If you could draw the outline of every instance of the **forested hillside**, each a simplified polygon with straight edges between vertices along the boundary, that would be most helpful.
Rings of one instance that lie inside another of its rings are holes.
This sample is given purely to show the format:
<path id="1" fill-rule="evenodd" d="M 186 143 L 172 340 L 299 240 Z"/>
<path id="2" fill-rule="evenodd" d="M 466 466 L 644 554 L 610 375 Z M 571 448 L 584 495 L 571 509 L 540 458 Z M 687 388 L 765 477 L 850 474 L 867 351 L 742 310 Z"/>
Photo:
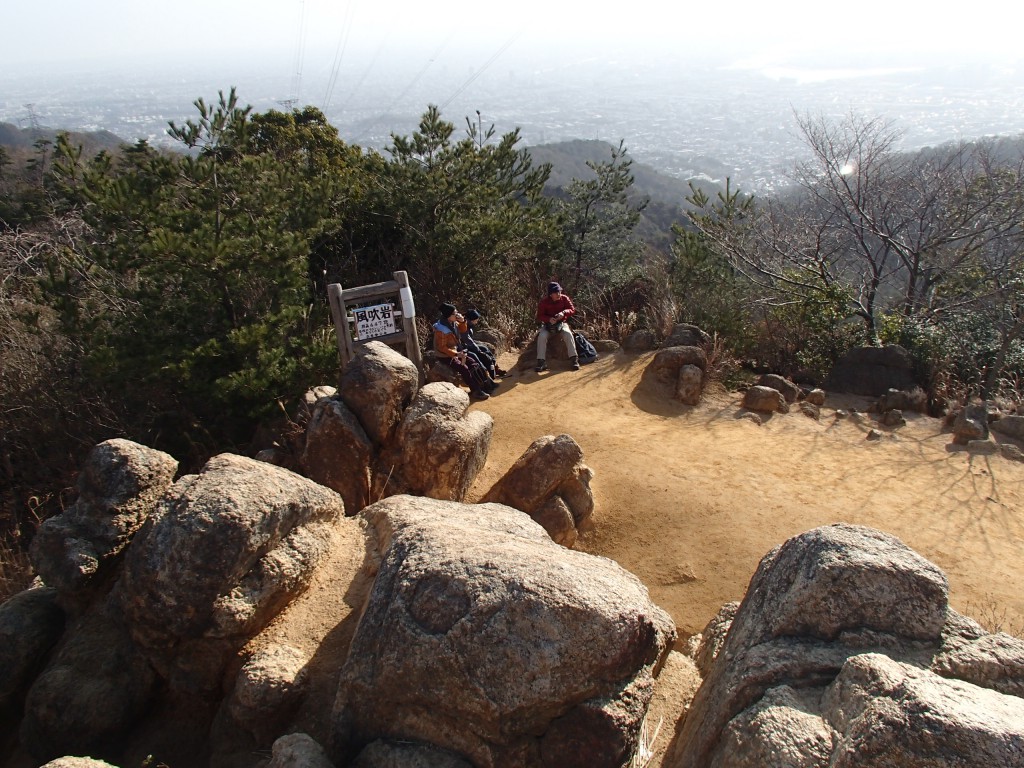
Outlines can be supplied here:
<path id="1" fill-rule="evenodd" d="M 429 106 L 412 136 L 395 136 L 383 153 L 344 143 L 317 108 L 253 113 L 231 91 L 210 102 L 197 100 L 195 118 L 168 128 L 183 152 L 157 151 L 143 141 L 114 150 L 64 134 L 33 143 L 31 151 L 0 148 L 0 471 L 4 476 L 2 510 L 10 538 L 61 507 L 82 453 L 101 440 L 120 435 L 166 451 L 190 468 L 219 451 L 252 452 L 256 426 L 278 419 L 308 386 L 336 379 L 338 362 L 325 285 L 362 285 L 407 270 L 415 294 L 423 340 L 441 302 L 476 308 L 515 344 L 532 338 L 536 301 L 548 280 L 559 279 L 581 310 L 576 320 L 600 336 L 622 337 L 641 327 L 663 335 L 676 321 L 694 322 L 716 336 L 713 373 L 730 379 L 751 363 L 810 382 L 821 380 L 838 357 L 855 345 L 899 342 L 911 349 L 932 402 L 976 396 L 1018 399 L 1024 367 L 1024 270 L 1022 162 L 1019 143 L 1007 141 L 944 146 L 913 154 L 899 152 L 899 130 L 882 118 L 805 119 L 798 126 L 814 159 L 795 171 L 793 189 L 783 198 L 754 199 L 727 182 L 706 189 L 660 178 L 633 164 L 626 146 L 586 142 L 527 149 L 516 131 L 502 135 L 467 119 L 462 130 Z"/>

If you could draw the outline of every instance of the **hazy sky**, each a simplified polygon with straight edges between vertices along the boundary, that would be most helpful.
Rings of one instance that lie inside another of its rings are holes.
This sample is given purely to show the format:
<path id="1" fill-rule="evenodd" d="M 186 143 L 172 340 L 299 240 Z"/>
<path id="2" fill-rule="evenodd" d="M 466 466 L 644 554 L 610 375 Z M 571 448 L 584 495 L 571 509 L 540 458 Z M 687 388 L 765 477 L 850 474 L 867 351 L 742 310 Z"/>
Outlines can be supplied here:
<path id="1" fill-rule="evenodd" d="M 256 53 L 265 59 L 280 58 L 288 67 L 301 56 L 302 67 L 330 67 L 333 58 L 359 55 L 408 56 L 452 55 L 463 49 L 485 63 L 493 57 L 515 61 L 526 59 L 542 49 L 559 49 L 597 56 L 607 55 L 613 43 L 639 42 L 648 52 L 666 46 L 716 52 L 725 57 L 785 59 L 809 50 L 834 54 L 931 51 L 954 57 L 965 49 L 977 56 L 996 59 L 1016 58 L 1024 12 L 1015 2 L 996 12 L 988 5 L 939 0 L 926 4 L 913 0 L 863 0 L 841 4 L 820 0 L 694 2 L 690 0 L 631 0 L 624 2 L 557 0 L 519 0 L 514 2 L 395 0 L 181 0 L 169 3 L 146 3 L 135 0 L 48 0 L 44 4 L 4 0 L 0 71 L 11 73 L 72 66 L 87 69 L 130 60 L 138 64 L 175 57 L 195 61 Z"/>

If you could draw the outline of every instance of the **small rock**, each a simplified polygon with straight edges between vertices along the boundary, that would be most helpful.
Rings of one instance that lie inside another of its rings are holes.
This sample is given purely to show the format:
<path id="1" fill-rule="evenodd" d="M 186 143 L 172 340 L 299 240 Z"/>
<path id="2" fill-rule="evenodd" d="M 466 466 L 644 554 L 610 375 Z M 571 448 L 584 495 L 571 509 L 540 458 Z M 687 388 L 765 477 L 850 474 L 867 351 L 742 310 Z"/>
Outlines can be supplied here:
<path id="1" fill-rule="evenodd" d="M 883 426 L 896 428 L 897 427 L 901 427 L 906 425 L 906 421 L 901 410 L 897 409 L 890 409 L 881 414 L 879 421 Z"/>
<path id="2" fill-rule="evenodd" d="M 987 440 L 972 440 L 967 443 L 967 449 L 971 454 L 984 455 L 993 455 L 1000 452 L 1000 447 L 997 443 Z"/>
<path id="3" fill-rule="evenodd" d="M 807 395 L 805 399 L 807 402 L 820 407 L 825 404 L 826 392 L 819 388 L 810 391 Z"/>
<path id="4" fill-rule="evenodd" d="M 815 420 L 820 420 L 820 410 L 819 406 L 814 404 L 809 401 L 804 401 L 799 404 L 800 411 L 806 416 Z"/>
<path id="5" fill-rule="evenodd" d="M 1008 460 L 1020 462 L 1024 462 L 1024 453 L 1017 446 L 1010 444 L 1001 444 L 1000 449 L 1001 455 Z"/>

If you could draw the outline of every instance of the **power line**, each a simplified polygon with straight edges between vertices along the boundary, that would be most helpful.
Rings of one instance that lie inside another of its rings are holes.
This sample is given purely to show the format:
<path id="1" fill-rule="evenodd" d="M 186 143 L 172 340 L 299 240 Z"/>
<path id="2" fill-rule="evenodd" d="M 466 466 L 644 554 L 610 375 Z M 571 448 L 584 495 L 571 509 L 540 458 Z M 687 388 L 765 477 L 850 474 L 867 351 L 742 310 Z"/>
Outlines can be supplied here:
<path id="1" fill-rule="evenodd" d="M 300 6 L 299 23 L 296 41 L 295 52 L 295 56 L 293 64 L 293 77 L 290 92 L 290 99 L 294 99 L 295 103 L 299 101 L 301 97 L 301 84 L 306 40 L 305 5 L 305 0 L 300 0 Z"/>
<path id="2" fill-rule="evenodd" d="M 294 48 L 294 55 L 292 67 L 292 75 L 288 97 L 277 102 L 287 110 L 291 110 L 296 105 L 300 103 L 301 97 L 301 89 L 302 71 L 304 59 L 306 34 L 305 15 L 305 0 L 299 0 L 299 16 Z"/>
<path id="3" fill-rule="evenodd" d="M 441 44 L 437 49 L 430 57 L 400 94 L 396 97 L 382 110 L 381 114 L 384 115 L 388 114 L 392 108 L 406 96 L 442 52 L 453 38 L 455 34 L 454 30 Z M 354 144 L 362 140 L 370 129 L 368 128 L 352 140 Z"/>
<path id="4" fill-rule="evenodd" d="M 341 64 L 352 28 L 353 4 L 350 0 L 346 7 L 346 11 L 333 62 L 332 69 L 324 99 L 322 109 L 325 114 L 329 106 L 336 86 Z"/>
<path id="5" fill-rule="evenodd" d="M 485 62 L 483 66 L 469 77 L 440 107 L 441 111 L 445 108 L 488 69 L 500 56 L 506 50 L 522 35 L 525 28 L 521 28 L 507 41 Z"/>

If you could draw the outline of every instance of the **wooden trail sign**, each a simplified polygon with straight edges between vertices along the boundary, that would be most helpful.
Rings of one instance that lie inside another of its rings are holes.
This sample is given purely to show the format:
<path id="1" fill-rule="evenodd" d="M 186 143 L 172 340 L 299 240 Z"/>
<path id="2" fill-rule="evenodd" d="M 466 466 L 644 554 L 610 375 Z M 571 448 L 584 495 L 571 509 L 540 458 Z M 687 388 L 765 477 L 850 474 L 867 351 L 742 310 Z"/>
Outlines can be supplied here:
<path id="1" fill-rule="evenodd" d="M 415 321 L 415 307 L 406 271 L 395 271 L 393 280 L 374 284 L 346 289 L 336 283 L 328 284 L 328 294 L 343 368 L 354 356 L 357 345 L 373 340 L 382 342 L 394 347 L 404 346 L 403 352 L 416 366 L 422 379 L 422 361 Z"/>

